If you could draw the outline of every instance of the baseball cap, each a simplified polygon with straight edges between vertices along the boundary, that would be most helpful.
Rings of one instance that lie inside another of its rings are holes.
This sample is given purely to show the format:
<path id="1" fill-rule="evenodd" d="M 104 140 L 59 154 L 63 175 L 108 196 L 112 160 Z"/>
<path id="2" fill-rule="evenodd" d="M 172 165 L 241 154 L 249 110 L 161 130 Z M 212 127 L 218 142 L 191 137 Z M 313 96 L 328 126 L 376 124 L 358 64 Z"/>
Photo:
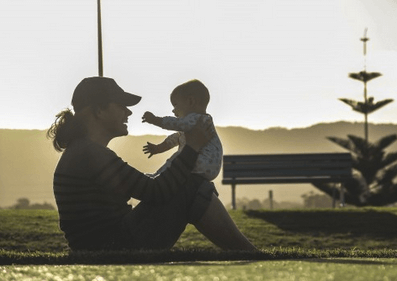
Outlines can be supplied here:
<path id="1" fill-rule="evenodd" d="M 115 81 L 114 79 L 106 77 L 90 77 L 82 80 L 77 86 L 74 91 L 72 99 L 72 103 L 75 113 L 87 106 L 97 104 L 95 105 L 107 104 L 112 102 L 120 104 L 127 106 L 132 106 L 137 104 L 141 99 L 141 97 L 130 93 L 125 92 Z"/>

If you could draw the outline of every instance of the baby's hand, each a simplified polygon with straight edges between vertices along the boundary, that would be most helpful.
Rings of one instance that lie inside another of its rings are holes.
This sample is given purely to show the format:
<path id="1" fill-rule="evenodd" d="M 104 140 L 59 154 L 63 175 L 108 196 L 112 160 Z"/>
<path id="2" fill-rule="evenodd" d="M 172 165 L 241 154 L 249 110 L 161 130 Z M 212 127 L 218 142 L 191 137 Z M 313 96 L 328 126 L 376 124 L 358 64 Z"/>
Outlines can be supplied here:
<path id="1" fill-rule="evenodd" d="M 152 124 L 154 121 L 156 117 L 154 114 L 148 111 L 146 112 L 145 112 L 142 118 L 142 122 L 146 122 Z"/>
<path id="2" fill-rule="evenodd" d="M 147 142 L 147 145 L 143 146 L 143 150 L 144 154 L 149 154 L 148 158 L 152 157 L 153 155 L 158 153 L 157 147 L 158 146 L 149 142 Z"/>

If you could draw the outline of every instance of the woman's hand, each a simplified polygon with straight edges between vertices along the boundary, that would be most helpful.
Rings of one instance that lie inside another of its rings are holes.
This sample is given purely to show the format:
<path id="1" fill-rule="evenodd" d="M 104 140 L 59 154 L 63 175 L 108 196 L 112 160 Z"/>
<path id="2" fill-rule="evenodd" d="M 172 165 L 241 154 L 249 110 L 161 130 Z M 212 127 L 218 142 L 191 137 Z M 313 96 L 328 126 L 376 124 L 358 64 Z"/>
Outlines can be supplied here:
<path id="1" fill-rule="evenodd" d="M 199 152 L 201 148 L 205 146 L 215 135 L 215 132 L 213 128 L 212 123 L 210 119 L 204 120 L 203 116 L 198 119 L 198 120 L 196 124 L 189 132 L 185 132 L 186 144 L 188 145 L 196 151 Z"/>

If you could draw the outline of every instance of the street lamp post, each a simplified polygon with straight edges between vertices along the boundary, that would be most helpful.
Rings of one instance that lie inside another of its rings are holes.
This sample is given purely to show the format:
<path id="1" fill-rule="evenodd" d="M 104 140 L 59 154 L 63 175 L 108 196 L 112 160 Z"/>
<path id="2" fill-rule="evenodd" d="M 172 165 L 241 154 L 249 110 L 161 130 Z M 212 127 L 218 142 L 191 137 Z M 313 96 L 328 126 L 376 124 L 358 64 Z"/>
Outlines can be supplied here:
<path id="1" fill-rule="evenodd" d="M 97 19 L 98 37 L 98 74 L 101 78 L 103 75 L 103 66 L 102 47 L 102 37 L 101 18 L 101 1 L 99 0 L 97 0 Z"/>

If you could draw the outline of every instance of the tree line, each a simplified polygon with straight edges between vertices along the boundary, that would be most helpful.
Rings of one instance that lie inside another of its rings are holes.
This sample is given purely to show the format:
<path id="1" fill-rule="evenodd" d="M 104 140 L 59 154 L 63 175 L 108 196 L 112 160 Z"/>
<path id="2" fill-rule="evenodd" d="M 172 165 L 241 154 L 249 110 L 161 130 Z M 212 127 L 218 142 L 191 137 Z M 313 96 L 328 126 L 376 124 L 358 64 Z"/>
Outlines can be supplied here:
<path id="1" fill-rule="evenodd" d="M 9 209 L 36 209 L 34 210 L 40 209 L 51 210 L 55 210 L 55 207 L 51 204 L 46 202 L 42 203 L 43 204 L 37 203 L 31 204 L 29 199 L 27 198 L 19 198 L 16 203 L 9 207 L 6 208 Z"/>

